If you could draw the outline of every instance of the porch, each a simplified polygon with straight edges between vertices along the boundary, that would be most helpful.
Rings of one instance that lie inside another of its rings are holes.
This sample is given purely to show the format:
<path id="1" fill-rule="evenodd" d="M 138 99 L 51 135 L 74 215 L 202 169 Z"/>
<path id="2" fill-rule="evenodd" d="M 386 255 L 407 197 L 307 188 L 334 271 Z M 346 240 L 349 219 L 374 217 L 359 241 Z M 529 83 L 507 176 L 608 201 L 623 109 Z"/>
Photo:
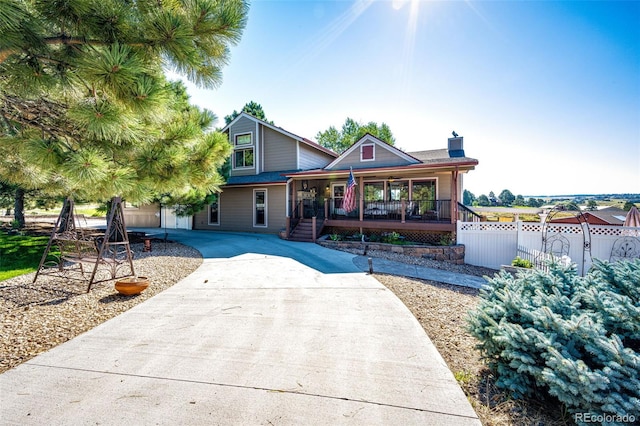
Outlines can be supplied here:
<path id="1" fill-rule="evenodd" d="M 362 233 L 366 231 L 377 233 L 394 231 L 401 234 L 432 233 L 441 234 L 455 232 L 455 222 L 451 218 L 457 216 L 457 212 L 452 212 L 452 200 L 439 200 L 425 199 L 390 201 L 370 201 L 358 200 L 356 209 L 347 213 L 342 207 L 342 198 L 327 198 L 319 202 L 315 200 L 298 200 L 291 216 L 287 218 L 287 225 L 286 236 L 301 241 L 313 241 L 320 236 L 325 228 L 330 228 L 334 231 L 338 230 L 353 231 Z"/>

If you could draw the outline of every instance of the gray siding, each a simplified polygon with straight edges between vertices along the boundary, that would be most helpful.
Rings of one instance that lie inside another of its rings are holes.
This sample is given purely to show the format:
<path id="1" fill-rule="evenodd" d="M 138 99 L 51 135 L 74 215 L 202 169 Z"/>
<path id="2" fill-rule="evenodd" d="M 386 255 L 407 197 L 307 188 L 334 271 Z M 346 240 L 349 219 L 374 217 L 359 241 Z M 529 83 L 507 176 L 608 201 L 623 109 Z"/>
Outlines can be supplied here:
<path id="1" fill-rule="evenodd" d="M 285 200 L 286 190 L 285 185 L 259 187 L 227 188 L 220 194 L 220 226 L 208 225 L 208 211 L 204 210 L 196 214 L 194 218 L 194 229 L 203 230 L 210 230 L 265 233 L 277 233 L 286 226 L 286 204 Z M 267 218 L 268 227 L 253 227 L 253 192 L 254 188 L 267 190 L 267 201 L 268 205 Z"/>
<path id="2" fill-rule="evenodd" d="M 360 148 L 361 144 L 357 145 L 353 151 L 343 157 L 331 170 L 343 170 L 352 167 L 355 169 L 364 168 L 386 167 L 393 166 L 402 166 L 416 163 L 414 162 L 410 162 L 405 159 L 400 157 L 395 153 L 389 150 L 377 143 L 375 143 L 375 161 L 360 161 Z M 368 144 L 371 142 L 365 141 L 363 144 Z"/>
<path id="3" fill-rule="evenodd" d="M 266 127 L 263 127 L 264 138 L 261 151 L 264 155 L 263 171 L 267 172 L 272 171 L 293 170 L 297 168 L 296 153 L 296 141 L 289 137 Z"/>
<path id="4" fill-rule="evenodd" d="M 254 151 L 254 167 L 245 169 L 234 170 L 233 167 L 230 173 L 231 176 L 243 176 L 256 174 L 255 166 L 258 164 L 258 160 L 256 147 L 256 143 L 258 139 L 258 135 L 256 135 L 256 123 L 247 117 L 241 117 L 234 125 L 229 128 L 229 141 L 233 148 L 235 145 L 235 135 L 250 133 L 252 136 Z"/>
<path id="5" fill-rule="evenodd" d="M 451 172 L 445 172 L 447 173 L 437 174 L 438 180 L 438 195 L 439 199 L 444 200 L 451 200 Z"/>
<path id="6" fill-rule="evenodd" d="M 335 158 L 330 155 L 312 148 L 307 145 L 303 143 L 299 143 L 299 166 L 301 170 L 308 170 L 312 169 L 323 168 L 333 161 Z"/>

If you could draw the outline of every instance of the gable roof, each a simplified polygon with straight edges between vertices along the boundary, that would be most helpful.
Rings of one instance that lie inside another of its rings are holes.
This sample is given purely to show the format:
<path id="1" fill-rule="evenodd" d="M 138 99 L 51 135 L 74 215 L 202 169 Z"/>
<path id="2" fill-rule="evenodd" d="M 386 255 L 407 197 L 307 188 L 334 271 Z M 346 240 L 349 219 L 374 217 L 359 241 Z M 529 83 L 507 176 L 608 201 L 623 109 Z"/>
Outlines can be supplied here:
<path id="1" fill-rule="evenodd" d="M 395 147 L 368 133 L 367 133 L 353 144 L 346 150 L 339 155 L 339 157 L 325 167 L 326 170 L 334 169 L 344 160 L 348 157 L 361 146 L 366 143 L 372 143 L 381 148 L 387 151 L 400 160 L 404 161 L 406 165 L 415 164 L 419 163 L 420 161 L 414 157 Z"/>
<path id="2" fill-rule="evenodd" d="M 338 154 L 324 147 L 319 144 L 308 139 L 303 137 L 301 137 L 286 130 L 271 124 L 263 120 L 257 118 L 245 112 L 241 112 L 238 116 L 223 128 L 220 130 L 224 132 L 228 131 L 232 125 L 233 125 L 242 118 L 247 118 L 253 121 L 298 141 L 312 148 L 320 151 L 333 157 L 338 157 Z"/>

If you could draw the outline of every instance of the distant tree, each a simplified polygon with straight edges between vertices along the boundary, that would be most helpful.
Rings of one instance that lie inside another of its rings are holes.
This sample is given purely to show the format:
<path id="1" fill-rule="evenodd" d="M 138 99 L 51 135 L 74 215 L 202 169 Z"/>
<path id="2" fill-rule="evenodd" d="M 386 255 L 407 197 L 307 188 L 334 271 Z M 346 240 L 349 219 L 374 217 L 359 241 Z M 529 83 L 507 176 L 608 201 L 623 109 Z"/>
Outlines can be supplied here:
<path id="1" fill-rule="evenodd" d="M 526 202 L 523 196 L 519 194 L 515 198 L 513 205 L 520 206 L 525 206 L 526 204 Z"/>
<path id="2" fill-rule="evenodd" d="M 586 210 L 590 211 L 594 211 L 597 210 L 598 205 L 596 201 L 592 199 L 587 201 L 587 205 Z"/>
<path id="3" fill-rule="evenodd" d="M 471 192 L 467 190 L 464 190 L 463 193 L 463 204 L 467 206 L 469 206 L 473 205 L 473 204 L 476 199 L 475 195 Z"/>
<path id="4" fill-rule="evenodd" d="M 499 198 L 502 204 L 506 206 L 511 206 L 513 202 L 515 199 L 515 197 L 510 190 L 506 189 L 505 189 L 500 193 Z"/>
<path id="5" fill-rule="evenodd" d="M 623 207 L 623 210 L 627 211 L 631 210 L 631 208 L 635 206 L 635 203 L 632 201 L 626 201 Z"/>
<path id="6" fill-rule="evenodd" d="M 482 194 L 479 197 L 478 195 L 477 202 L 476 200 L 478 206 L 490 206 L 491 204 L 491 202 L 487 196 L 488 195 Z"/>
<path id="7" fill-rule="evenodd" d="M 242 108 L 241 112 L 234 110 L 232 114 L 225 116 L 225 121 L 226 125 L 230 124 L 242 111 L 252 116 L 268 123 L 274 125 L 273 121 L 266 120 L 267 119 L 262 106 L 254 101 L 250 101 Z"/>
<path id="8" fill-rule="evenodd" d="M 544 206 L 544 201 L 541 199 L 537 199 L 533 197 L 531 197 L 527 199 L 527 201 L 526 205 L 530 207 L 541 207 L 543 204 Z"/>
<path id="9" fill-rule="evenodd" d="M 580 211 L 580 209 L 578 205 L 573 201 L 564 201 L 558 204 L 557 203 L 556 208 L 560 210 L 571 211 Z"/>
<path id="10" fill-rule="evenodd" d="M 373 121 L 366 124 L 361 124 L 348 117 L 339 132 L 334 126 L 330 126 L 327 130 L 318 132 L 316 138 L 319 144 L 324 147 L 332 150 L 335 152 L 340 153 L 344 151 L 361 138 L 368 133 L 391 145 L 395 145 L 395 139 L 390 129 L 387 124 L 383 123 L 379 125 Z"/>

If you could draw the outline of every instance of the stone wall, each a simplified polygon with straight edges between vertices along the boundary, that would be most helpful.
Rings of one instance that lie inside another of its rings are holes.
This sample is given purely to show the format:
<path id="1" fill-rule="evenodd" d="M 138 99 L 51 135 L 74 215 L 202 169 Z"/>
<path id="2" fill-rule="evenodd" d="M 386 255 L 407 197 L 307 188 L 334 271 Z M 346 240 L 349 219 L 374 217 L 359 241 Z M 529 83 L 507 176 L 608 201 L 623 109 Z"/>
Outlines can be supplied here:
<path id="1" fill-rule="evenodd" d="M 440 246 L 414 245 L 401 245 L 382 243 L 351 241 L 334 241 L 327 239 L 317 240 L 317 243 L 325 247 L 335 249 L 350 249 L 361 250 L 365 253 L 372 250 L 390 251 L 391 252 L 409 256 L 420 257 L 457 264 L 464 264 L 465 245 Z"/>

